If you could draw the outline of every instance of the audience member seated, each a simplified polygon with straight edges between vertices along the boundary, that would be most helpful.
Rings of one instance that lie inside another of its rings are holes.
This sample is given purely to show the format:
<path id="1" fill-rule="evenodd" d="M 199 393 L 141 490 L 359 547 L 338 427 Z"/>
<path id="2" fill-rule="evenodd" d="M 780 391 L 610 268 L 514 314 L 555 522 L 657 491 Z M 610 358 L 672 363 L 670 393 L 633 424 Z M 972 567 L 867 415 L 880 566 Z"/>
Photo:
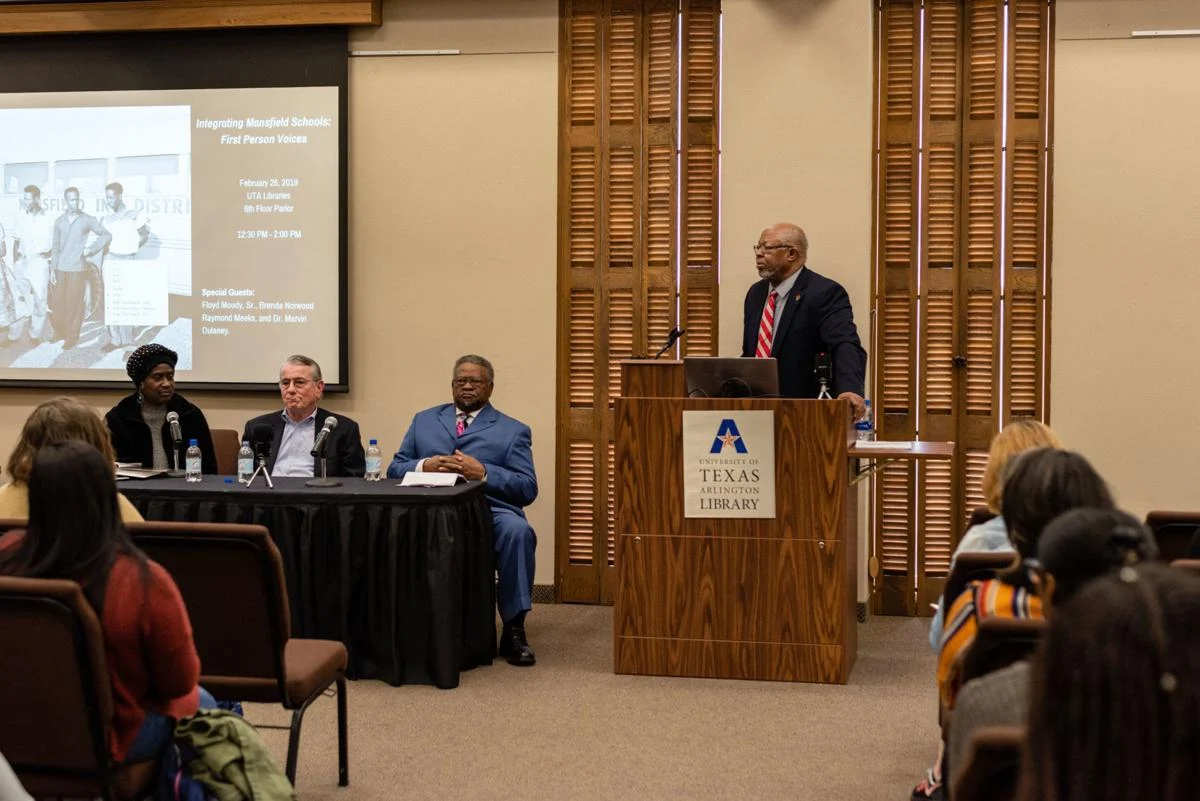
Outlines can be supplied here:
<path id="1" fill-rule="evenodd" d="M 151 561 L 133 544 L 120 518 L 111 460 L 90 445 L 74 440 L 47 445 L 35 454 L 29 481 L 29 529 L 12 532 L 0 539 L 0 575 L 76 580 L 96 612 L 104 635 L 107 669 L 112 684 L 113 714 L 109 746 L 113 760 L 141 761 L 158 757 L 169 742 L 175 720 L 193 715 L 200 706 L 215 706 L 211 697 L 197 686 L 200 665 L 187 612 L 175 582 L 161 566 Z"/>
<path id="2" fill-rule="evenodd" d="M 1037 420 L 1017 420 L 1004 427 L 992 440 L 981 486 L 987 508 L 996 516 L 967 530 L 952 555 L 951 569 L 958 554 L 965 552 L 989 552 L 1014 550 L 1008 538 L 1001 505 L 1003 485 L 1001 479 L 1010 460 L 1021 453 L 1038 448 L 1063 448 L 1062 443 L 1052 429 Z M 935 652 L 940 650 L 946 601 L 944 597 L 939 599 L 930 627 L 930 644 Z"/>
<path id="3" fill-rule="evenodd" d="M 1031 704 L 1019 799 L 1038 801 L 1192 801 L 1200 784 L 1200 636 L 1200 577 L 1156 563 L 1125 568 L 1088 584 L 1069 602 L 1055 608 L 1042 650 L 1032 666 Z"/>
<path id="4" fill-rule="evenodd" d="M 1012 464 L 1004 482 L 1002 503 L 1008 534 L 1021 561 L 1011 569 L 993 579 L 973 583 L 950 605 L 938 665 L 938 681 L 941 700 L 947 709 L 953 708 L 959 686 L 958 673 L 962 656 L 973 639 L 979 620 L 986 617 L 1041 618 L 1043 614 L 1036 581 L 1026 560 L 1036 558 L 1040 537 L 1048 523 L 1065 512 L 1077 508 L 1113 509 L 1112 497 L 1104 481 L 1083 457 L 1073 452 L 1045 448 L 1023 453 Z"/>
<path id="5" fill-rule="evenodd" d="M 77 440 L 89 444 L 101 453 L 109 464 L 111 469 L 115 468 L 115 459 L 108 429 L 95 411 L 74 398 L 56 397 L 41 404 L 32 412 L 25 422 L 16 445 L 10 455 L 6 466 L 11 482 L 0 488 L 0 518 L 26 520 L 29 516 L 28 483 L 35 454 L 44 446 L 69 440 Z M 144 519 L 130 501 L 118 493 L 117 500 L 122 522 L 139 522 Z"/>
<path id="6" fill-rule="evenodd" d="M 973 639 L 980 619 L 993 616 L 1041 619 L 1041 602 L 1024 560 L 1035 557 L 1041 532 L 1053 518 L 1075 507 L 1113 509 L 1112 498 L 1103 480 L 1083 457 L 1075 453 L 1051 448 L 1042 448 L 1021 454 L 1008 463 L 1002 482 L 1001 506 L 1009 539 L 1021 560 L 1008 571 L 988 581 L 970 583 L 967 590 L 954 600 L 947 613 L 937 671 L 940 703 L 945 710 L 952 710 L 960 681 L 961 658 Z M 944 742 L 939 742 L 938 757 L 923 779 L 913 790 L 912 799 L 943 797 Z"/>
<path id="7" fill-rule="evenodd" d="M 183 469 L 183 465 L 176 462 L 176 447 L 167 417 L 170 412 L 178 413 L 183 450 L 187 448 L 189 441 L 195 439 L 201 452 L 201 470 L 206 474 L 218 473 L 216 455 L 209 426 L 202 411 L 175 391 L 175 368 L 179 357 L 174 351 L 154 342 L 137 348 L 128 359 L 125 370 L 135 385 L 135 392 L 124 398 L 107 413 L 105 420 L 112 434 L 113 447 L 119 461 L 139 464 L 154 469 Z"/>
<path id="8" fill-rule="evenodd" d="M 1158 558 L 1158 550 L 1151 532 L 1137 519 L 1120 510 L 1075 509 L 1057 518 L 1047 526 L 1040 539 L 1036 561 L 1027 562 L 1037 582 L 1045 616 L 1051 619 L 1057 609 L 1068 602 L 1089 582 L 1126 566 Z M 959 692 L 949 730 L 948 766 L 951 777 L 964 766 L 973 734 L 980 728 L 988 726 L 1025 725 L 1029 703 L 1030 662 L 1022 661 L 966 683 Z"/>

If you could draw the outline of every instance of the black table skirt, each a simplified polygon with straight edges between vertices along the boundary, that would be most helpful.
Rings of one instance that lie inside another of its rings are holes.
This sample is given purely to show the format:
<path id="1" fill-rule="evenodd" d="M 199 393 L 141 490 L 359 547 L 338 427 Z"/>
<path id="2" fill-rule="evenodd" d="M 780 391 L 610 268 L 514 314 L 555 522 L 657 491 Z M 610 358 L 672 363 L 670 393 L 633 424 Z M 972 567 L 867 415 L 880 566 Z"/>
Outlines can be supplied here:
<path id="1" fill-rule="evenodd" d="M 179 478 L 121 482 L 120 488 L 147 520 L 262 524 L 267 528 L 283 556 L 294 637 L 341 640 L 349 650 L 349 674 L 355 678 L 378 678 L 391 684 L 430 683 L 444 689 L 458 686 L 460 670 L 492 662 L 496 647 L 492 516 L 480 482 L 449 488 L 401 488 L 388 481 L 374 483 L 345 478 L 343 487 L 327 489 L 304 488 L 304 479 L 274 478 L 274 490 L 263 485 L 248 489 L 211 475 L 200 482 L 192 485 Z"/>

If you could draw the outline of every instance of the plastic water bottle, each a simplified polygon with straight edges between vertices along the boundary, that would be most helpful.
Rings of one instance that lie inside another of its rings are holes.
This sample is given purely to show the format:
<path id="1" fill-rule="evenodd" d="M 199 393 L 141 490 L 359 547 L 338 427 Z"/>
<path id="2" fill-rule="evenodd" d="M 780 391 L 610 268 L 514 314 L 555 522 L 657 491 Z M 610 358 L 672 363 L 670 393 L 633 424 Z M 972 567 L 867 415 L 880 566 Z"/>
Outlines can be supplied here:
<path id="1" fill-rule="evenodd" d="M 377 444 L 377 439 L 370 439 L 368 448 L 366 452 L 365 467 L 365 479 L 368 481 L 381 481 L 381 452 Z"/>
<path id="2" fill-rule="evenodd" d="M 185 464 L 185 477 L 187 482 L 192 483 L 196 483 L 201 481 L 201 453 L 196 439 L 190 439 L 186 453 Z"/>
<path id="3" fill-rule="evenodd" d="M 855 422 L 856 436 L 856 440 L 861 441 L 870 441 L 875 439 L 875 433 L 872 426 L 871 403 L 869 400 L 865 400 L 866 412 L 864 418 Z"/>
<path id="4" fill-rule="evenodd" d="M 254 455 L 248 441 L 243 441 L 237 457 L 237 478 L 239 484 L 248 485 L 254 470 Z"/>

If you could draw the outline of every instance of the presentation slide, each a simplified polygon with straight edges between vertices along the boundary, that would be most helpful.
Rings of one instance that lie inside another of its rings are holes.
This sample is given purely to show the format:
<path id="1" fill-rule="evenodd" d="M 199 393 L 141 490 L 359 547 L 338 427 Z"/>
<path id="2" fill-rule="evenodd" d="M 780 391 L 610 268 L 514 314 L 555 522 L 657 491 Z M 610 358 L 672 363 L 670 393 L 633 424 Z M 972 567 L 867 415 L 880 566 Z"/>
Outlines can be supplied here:
<path id="1" fill-rule="evenodd" d="M 304 353 L 320 362 L 327 382 L 339 384 L 343 301 L 340 295 L 340 149 L 339 88 L 321 87 L 0 94 L 0 379 L 4 381 L 123 381 L 127 355 L 140 345 L 155 341 L 178 351 L 177 380 L 191 383 L 264 385 L 276 381 L 280 364 L 289 354 Z"/>

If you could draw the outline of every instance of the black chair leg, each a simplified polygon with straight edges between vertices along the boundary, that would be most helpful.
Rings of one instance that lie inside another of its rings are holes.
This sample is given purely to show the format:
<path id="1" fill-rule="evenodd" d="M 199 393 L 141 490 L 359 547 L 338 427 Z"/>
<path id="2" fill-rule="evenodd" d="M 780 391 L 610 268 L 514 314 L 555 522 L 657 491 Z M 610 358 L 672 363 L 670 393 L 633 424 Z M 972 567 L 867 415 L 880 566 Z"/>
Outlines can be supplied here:
<path id="1" fill-rule="evenodd" d="M 348 731 L 346 685 L 345 677 L 341 676 L 337 680 L 338 744 L 339 774 L 339 786 L 348 786 L 349 782 L 348 773 Z"/>
<path id="2" fill-rule="evenodd" d="M 295 787 L 296 769 L 301 727 L 304 712 L 307 707 L 307 703 L 293 711 L 292 720 L 290 728 L 288 751 L 286 767 L 286 775 L 290 783 Z"/>

